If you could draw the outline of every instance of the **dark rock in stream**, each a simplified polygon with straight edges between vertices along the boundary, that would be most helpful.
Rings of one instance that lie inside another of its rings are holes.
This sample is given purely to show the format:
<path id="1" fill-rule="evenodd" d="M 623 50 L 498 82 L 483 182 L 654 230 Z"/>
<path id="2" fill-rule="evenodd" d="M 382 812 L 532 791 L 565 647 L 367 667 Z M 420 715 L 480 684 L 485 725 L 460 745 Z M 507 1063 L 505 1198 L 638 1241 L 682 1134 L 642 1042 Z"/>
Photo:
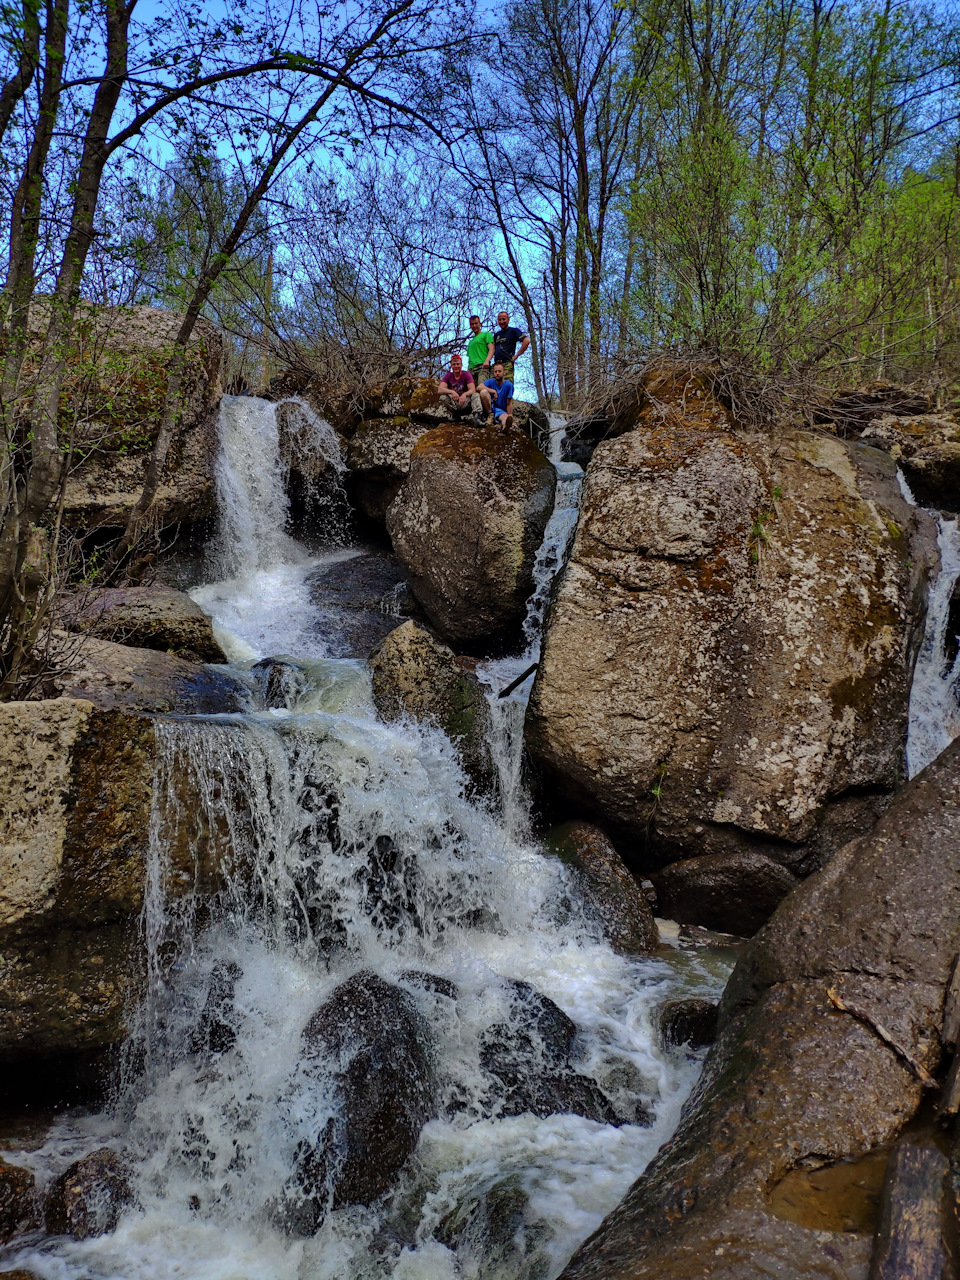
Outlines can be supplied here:
<path id="1" fill-rule="evenodd" d="M 585 822 L 574 820 L 552 829 L 545 839 L 546 847 L 576 872 L 590 912 L 597 917 L 611 946 L 622 955 L 647 955 L 657 948 L 659 938 L 651 907 L 642 889 L 626 868 L 613 845 L 601 830 Z"/>
<path id="2" fill-rule="evenodd" d="M 876 1153 L 881 1156 L 916 1112 L 925 1093 L 922 1073 L 937 1074 L 941 1058 L 939 1035 L 945 992 L 960 943 L 960 739 L 900 791 L 872 831 L 838 851 L 825 868 L 797 887 L 746 949 L 731 978 L 720 1007 L 720 1033 L 678 1129 L 618 1207 L 576 1254 L 562 1274 L 565 1280 L 748 1280 L 867 1279 L 875 1221 L 824 1230 L 835 1193 L 827 1174 Z M 808 1178 L 808 1200 L 798 1203 L 779 1193 L 788 1180 L 810 1169 L 823 1171 L 822 1191 Z"/>
<path id="3" fill-rule="evenodd" d="M 797 884 L 799 880 L 790 870 L 761 853 L 745 850 L 683 859 L 650 876 L 657 893 L 658 906 L 662 916 L 684 924 L 696 924 L 745 937 L 753 935 L 770 917 L 778 905 Z"/>
<path id="4" fill-rule="evenodd" d="M 483 1068 L 500 1082 L 504 1092 L 500 1115 L 511 1116 L 531 1113 L 541 1118 L 556 1114 L 574 1114 L 603 1123 L 621 1123 L 609 1101 L 594 1081 L 576 1071 L 570 1061 L 577 1030 L 572 1020 L 550 999 L 525 982 L 510 981 L 513 999 L 507 1021 L 490 1026 L 481 1037 L 480 1059 Z"/>
<path id="5" fill-rule="evenodd" d="M 242 972 L 237 963 L 220 961 L 215 964 L 212 971 L 207 995 L 191 1045 L 194 1052 L 208 1050 L 216 1055 L 229 1051 L 236 1042 L 236 1032 L 233 1022 L 233 1010 L 235 986 Z"/>
<path id="6" fill-rule="evenodd" d="M 256 692 L 265 707 L 269 709 L 292 709 L 308 685 L 305 673 L 298 667 L 292 663 L 273 658 L 266 658 L 256 663 L 250 670 Z"/>
<path id="7" fill-rule="evenodd" d="M 416 1146 L 422 1126 L 436 1111 L 433 1071 L 424 1044 L 424 1028 L 409 996 L 371 971 L 362 971 L 340 985 L 310 1019 L 303 1033 L 304 1066 L 331 1083 L 339 1099 L 338 1120 L 331 1121 L 312 1150 L 302 1152 L 296 1173 L 285 1194 L 282 1215 L 289 1229 L 308 1235 L 318 1228 L 326 1209 L 370 1204 L 390 1188 Z"/>
<path id="8" fill-rule="evenodd" d="M 75 1162 L 56 1179 L 48 1192 L 45 1214 L 47 1231 L 51 1234 L 68 1234 L 79 1241 L 115 1231 L 123 1210 L 134 1202 L 129 1171 L 122 1157 L 113 1149 L 104 1147 Z"/>
<path id="9" fill-rule="evenodd" d="M 341 657 L 367 657 L 371 650 L 399 625 L 410 611 L 410 601 L 404 596 L 405 570 L 389 552 L 367 552 L 317 569 L 308 579 L 311 601 L 323 613 L 317 625 L 329 645 L 331 655 Z"/>
<path id="10" fill-rule="evenodd" d="M 657 1010 L 657 1019 L 660 1037 L 664 1045 L 674 1047 L 687 1046 L 694 1050 L 706 1047 L 714 1043 L 717 1036 L 718 1008 L 716 1003 L 702 998 L 690 997 L 665 1001 Z"/>
<path id="11" fill-rule="evenodd" d="M 0 1157 L 0 1244 L 6 1243 L 19 1232 L 36 1227 L 39 1222 L 39 1217 L 34 1174 L 28 1170 L 9 1163 Z"/>

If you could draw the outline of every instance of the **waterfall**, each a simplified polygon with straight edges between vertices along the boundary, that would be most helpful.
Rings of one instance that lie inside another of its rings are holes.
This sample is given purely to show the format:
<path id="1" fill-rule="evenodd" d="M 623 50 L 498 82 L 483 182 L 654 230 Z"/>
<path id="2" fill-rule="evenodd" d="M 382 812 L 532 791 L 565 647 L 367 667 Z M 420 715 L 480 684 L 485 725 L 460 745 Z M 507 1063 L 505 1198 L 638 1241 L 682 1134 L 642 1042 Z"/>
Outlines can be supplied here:
<path id="1" fill-rule="evenodd" d="M 637 960 L 615 955 L 583 908 L 576 885 L 564 865 L 543 855 L 524 821 L 475 801 L 450 741 L 438 730 L 377 720 L 365 663 L 316 653 L 303 609 L 291 619 L 289 591 L 315 559 L 284 533 L 285 506 L 276 496 L 276 414 L 265 402 L 232 400 L 223 415 L 222 497 L 237 504 L 220 528 L 239 530 L 234 576 L 196 592 L 234 648 L 260 655 L 292 651 L 288 708 L 156 721 L 156 768 L 142 931 L 147 957 L 146 994 L 132 1019 L 116 1103 L 101 1116 L 64 1116 L 40 1149 L 11 1155 L 45 1182 L 83 1151 L 108 1143 L 123 1151 L 133 1167 L 136 1199 L 111 1234 L 78 1243 L 62 1236 L 18 1245 L 2 1260 L 50 1280 L 97 1278 L 285 1280 L 549 1280 L 616 1203 L 672 1130 L 698 1069 L 695 1060 L 662 1052 L 653 1026 L 656 1004 L 674 994 L 719 992 L 727 967 L 693 955 Z M 298 1235 L 285 1211 L 295 1170 L 348 1120 L 334 1082 L 343 1058 L 309 1059 L 302 1033 L 343 982 L 371 972 L 413 1008 L 435 1091 L 430 1117 L 394 1186 L 368 1206 L 325 1203 L 315 1235 Z M 522 1046 L 520 1085 L 548 1061 L 539 1031 L 508 1040 L 532 997 L 575 1023 L 568 1075 L 584 1095 L 602 1101 L 603 1118 L 511 1106 L 510 1074 L 491 1065 L 501 1041 Z M 539 558 L 520 663 L 535 659 L 552 578 L 563 562 L 576 519 L 580 468 L 566 467 Z M 522 715 L 525 693 L 505 702 Z"/>
<path id="2" fill-rule="evenodd" d="M 907 765 L 908 776 L 912 778 L 941 753 L 960 733 L 960 655 L 958 641 L 960 621 L 951 609 L 954 591 L 960 578 L 960 520 L 950 520 L 931 512 L 938 520 L 939 571 L 929 591 L 924 637 L 918 654 L 911 686 L 908 716 Z M 902 471 L 898 468 L 897 481 L 904 499 L 912 506 L 918 505 Z"/>
<path id="3" fill-rule="evenodd" d="M 507 830 L 519 837 L 527 831 L 530 819 L 529 808 L 522 780 L 523 728 L 532 675 L 504 699 L 499 693 L 539 660 L 542 631 L 555 580 L 565 563 L 577 524 L 584 474 L 578 464 L 559 461 L 554 464 L 557 471 L 557 486 L 554 507 L 534 563 L 534 586 L 528 601 L 523 627 L 524 648 L 522 654 L 480 664 L 476 671 L 486 688 L 490 724 L 488 748 L 497 772 L 500 812 Z"/>
<path id="4" fill-rule="evenodd" d="M 918 655 L 910 695 L 907 753 L 908 775 L 913 777 L 945 749 L 960 733 L 960 654 L 958 650 L 958 618 L 951 608 L 954 592 L 960 577 L 960 521 L 940 518 L 938 536 L 940 567 L 929 593 L 925 633 Z"/>

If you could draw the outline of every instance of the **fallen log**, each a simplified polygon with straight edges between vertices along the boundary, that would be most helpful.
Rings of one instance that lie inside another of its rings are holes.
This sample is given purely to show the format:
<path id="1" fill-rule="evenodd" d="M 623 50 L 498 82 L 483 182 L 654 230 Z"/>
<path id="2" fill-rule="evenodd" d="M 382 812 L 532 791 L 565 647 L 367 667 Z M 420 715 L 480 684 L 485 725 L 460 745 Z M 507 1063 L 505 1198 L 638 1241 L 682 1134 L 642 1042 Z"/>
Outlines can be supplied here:
<path id="1" fill-rule="evenodd" d="M 949 1192 L 946 1182 L 950 1160 L 934 1144 L 902 1139 L 894 1148 L 890 1156 L 882 1193 L 880 1217 L 871 1263 L 870 1280 L 951 1280 L 957 1276 L 945 1236 L 945 1205 Z"/>

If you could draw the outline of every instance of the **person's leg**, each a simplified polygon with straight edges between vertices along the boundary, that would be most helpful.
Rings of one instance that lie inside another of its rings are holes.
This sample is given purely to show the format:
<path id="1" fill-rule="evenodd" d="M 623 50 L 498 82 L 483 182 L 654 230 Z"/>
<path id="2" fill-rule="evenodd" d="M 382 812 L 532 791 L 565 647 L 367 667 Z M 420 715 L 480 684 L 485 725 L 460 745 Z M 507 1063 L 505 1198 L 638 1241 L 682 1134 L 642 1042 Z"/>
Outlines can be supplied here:
<path id="1" fill-rule="evenodd" d="M 505 380 L 513 382 L 514 378 L 514 366 L 513 361 L 503 361 L 504 371 L 504 376 Z"/>

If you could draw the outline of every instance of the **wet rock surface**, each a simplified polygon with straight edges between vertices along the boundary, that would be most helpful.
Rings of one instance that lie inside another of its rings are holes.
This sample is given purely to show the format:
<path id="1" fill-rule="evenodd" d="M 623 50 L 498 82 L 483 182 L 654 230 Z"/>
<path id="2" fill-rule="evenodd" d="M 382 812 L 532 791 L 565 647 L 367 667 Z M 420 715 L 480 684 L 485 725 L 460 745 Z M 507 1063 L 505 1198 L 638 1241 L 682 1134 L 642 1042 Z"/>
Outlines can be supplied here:
<path id="1" fill-rule="evenodd" d="M 632 877 L 610 841 L 599 829 L 587 823 L 575 820 L 552 829 L 546 837 L 545 846 L 576 873 L 580 889 L 614 949 L 625 955 L 647 955 L 657 947 L 659 938 L 651 907 L 639 884 Z"/>
<path id="2" fill-rule="evenodd" d="M 288 1189 L 286 1211 L 290 1226 L 305 1235 L 316 1229 L 328 1204 L 334 1209 L 349 1205 L 369 1205 L 390 1188 L 417 1144 L 422 1126 L 435 1113 L 434 1082 L 420 1020 L 408 995 L 370 971 L 362 971 L 339 986 L 311 1018 L 303 1032 L 304 1066 L 331 1078 L 339 1098 L 338 1118 L 329 1124 L 312 1151 L 303 1152 L 294 1185 Z"/>
<path id="3" fill-rule="evenodd" d="M 485 742 L 489 716 L 484 691 L 476 675 L 459 663 L 453 652 L 415 622 L 409 620 L 393 631 L 371 656 L 370 663 L 374 702 L 379 715 L 389 721 L 406 717 L 441 728 L 454 743 L 468 773 L 480 785 L 486 786 L 492 782 L 493 768 Z"/>
<path id="4" fill-rule="evenodd" d="M 529 1113 L 542 1117 L 558 1114 L 574 1114 L 603 1123 L 620 1123 L 627 1117 L 617 1117 L 613 1106 L 593 1080 L 579 1073 L 571 1062 L 576 1034 L 576 1024 L 553 1002 L 526 982 L 514 981 L 510 985 L 513 997 L 508 1020 L 488 1028 L 482 1036 L 480 1058 L 483 1069 L 496 1078 L 503 1091 L 502 1116 L 513 1116 Z"/>
<path id="5" fill-rule="evenodd" d="M 657 894 L 658 908 L 665 917 L 686 924 L 698 924 L 713 929 L 746 937 L 753 935 L 769 918 L 780 903 L 799 882 L 796 876 L 784 866 L 763 854 L 746 851 L 739 851 L 682 859 L 651 875 Z"/>
<path id="6" fill-rule="evenodd" d="M 312 603 L 323 611 L 318 625 L 328 643 L 330 652 L 342 657 L 367 657 L 373 648 L 401 623 L 410 606 L 404 567 L 388 552 L 368 552 L 318 569 L 308 580 Z"/>
<path id="7" fill-rule="evenodd" d="M 717 1003 L 701 998 L 689 997 L 666 1001 L 658 1009 L 657 1019 L 661 1040 L 664 1045 L 672 1047 L 688 1046 L 694 1050 L 712 1045 L 717 1037 L 718 1009 Z"/>
<path id="8" fill-rule="evenodd" d="M 923 1083 L 909 1059 L 928 1072 L 938 1071 L 943 997 L 960 943 L 960 746 L 957 742 L 905 787 L 869 834 L 849 844 L 787 899 L 742 955 L 720 1004 L 720 1035 L 678 1129 L 618 1208 L 580 1249 L 563 1273 L 564 1279 L 692 1280 L 705 1274 L 725 1280 L 745 1280 L 768 1275 L 865 1280 L 873 1241 L 869 1230 L 823 1232 L 822 1215 L 805 1216 L 783 1209 L 776 1190 L 794 1170 L 828 1169 L 886 1147 L 914 1114 L 923 1096 Z M 877 1033 L 882 1026 L 897 1050 Z"/>
<path id="9" fill-rule="evenodd" d="M 139 980 L 133 950 L 137 918 L 143 902 L 144 862 L 148 835 L 154 756 L 153 728 L 147 719 L 123 712 L 103 712 L 85 701 L 66 699 L 0 705 L 0 787 L 5 798 L 0 825 L 0 1062 L 96 1048 L 122 1040 L 124 1005 Z"/>
<path id="10" fill-rule="evenodd" d="M 954 415 L 921 413 L 913 416 L 882 415 L 872 422 L 859 434 L 861 439 L 886 451 L 899 463 L 914 495 L 921 506 L 933 507 L 951 516 L 960 515 L 960 424 Z"/>
<path id="11" fill-rule="evenodd" d="M 450 643 L 489 643 L 510 634 L 521 623 L 532 586 L 533 563 L 553 504 L 556 481 L 554 468 L 526 436 L 518 431 L 503 433 L 457 425 L 437 428 L 423 435 L 411 454 L 409 476 L 387 515 L 387 525 L 396 553 L 407 568 L 411 587 L 433 625 Z"/>
<path id="12" fill-rule="evenodd" d="M 68 1234 L 78 1241 L 115 1231 L 122 1213 L 134 1200 L 129 1170 L 121 1156 L 111 1148 L 102 1148 L 74 1163 L 55 1180 L 47 1195 L 45 1213 L 47 1231 L 52 1234 Z"/>
<path id="13" fill-rule="evenodd" d="M 683 410 L 600 445 L 590 465 L 575 543 L 552 608 L 527 718 L 527 745 L 546 775 L 612 832 L 632 868 L 652 869 L 683 857 L 753 851 L 806 875 L 846 839 L 868 829 L 903 778 L 910 671 L 922 633 L 924 584 L 935 555 L 931 520 L 908 506 L 898 492 L 893 461 L 880 452 L 800 431 L 759 438 L 729 429 L 721 407 L 702 403 L 692 420 Z"/>
<path id="14" fill-rule="evenodd" d="M 28 1170 L 10 1163 L 0 1158 L 0 1244 L 6 1243 L 20 1232 L 36 1226 L 39 1221 L 39 1209 L 34 1175 Z"/>
<path id="15" fill-rule="evenodd" d="M 213 635 L 211 619 L 186 593 L 162 586 L 101 589 L 67 603 L 63 611 L 63 621 L 67 629 L 130 646 L 170 652 L 190 662 L 225 663 L 226 657 Z"/>
<path id="16" fill-rule="evenodd" d="M 241 679 L 226 669 L 216 670 L 155 649 L 137 648 L 86 635 L 65 648 L 67 669 L 57 676 L 58 691 L 65 697 L 88 699 L 103 710 L 125 710 L 156 713 L 209 714 L 245 710 L 249 703 L 249 690 Z"/>

